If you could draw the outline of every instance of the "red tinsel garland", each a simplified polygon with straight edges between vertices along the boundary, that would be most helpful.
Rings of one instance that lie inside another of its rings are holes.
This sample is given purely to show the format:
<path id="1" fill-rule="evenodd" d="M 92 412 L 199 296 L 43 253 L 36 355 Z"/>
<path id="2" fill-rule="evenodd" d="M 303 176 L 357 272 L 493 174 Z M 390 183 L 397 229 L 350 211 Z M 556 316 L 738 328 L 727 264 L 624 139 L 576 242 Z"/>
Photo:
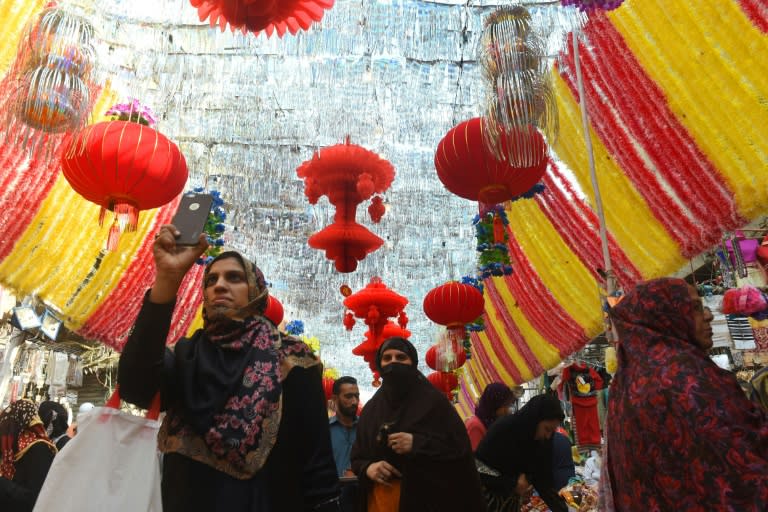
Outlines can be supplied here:
<path id="1" fill-rule="evenodd" d="M 562 174 L 555 162 L 550 162 L 550 167 L 543 181 L 546 188 L 546 192 L 535 197 L 541 209 L 561 236 L 579 257 L 585 266 L 598 281 L 603 279 L 596 269 L 604 267 L 597 216 L 590 206 L 578 197 L 569 181 Z M 642 279 L 640 272 L 626 255 L 612 235 L 608 232 L 609 250 L 614 272 L 621 286 L 627 288 Z"/>
<path id="2" fill-rule="evenodd" d="M 763 32 L 768 33 L 768 4 L 765 3 L 765 0 L 738 0 L 741 7 L 753 23 Z"/>
<path id="3" fill-rule="evenodd" d="M 696 254 L 715 243 L 722 231 L 732 229 L 746 222 L 739 217 L 733 195 L 712 163 L 708 161 L 671 110 L 662 91 L 644 72 L 620 35 L 603 13 L 592 16 L 585 30 L 589 35 L 595 49 L 580 48 L 586 91 L 590 99 L 590 114 L 594 128 L 672 237 L 678 242 L 686 256 Z M 686 209 L 680 209 L 661 185 L 654 173 L 658 173 Z M 571 73 L 562 74 L 575 97 L 576 86 Z M 632 140 L 639 144 L 653 169 L 649 167 L 635 150 Z M 565 60 L 572 70 L 574 64 L 571 50 Z M 639 102 L 636 98 L 645 98 L 651 100 Z M 605 96 L 607 101 L 594 101 Z M 615 116 L 622 118 L 620 124 Z"/>
<path id="4" fill-rule="evenodd" d="M 681 199 L 691 213 L 692 221 L 712 216 L 713 211 L 718 218 L 738 218 L 735 200 L 714 167 L 697 149 L 694 142 L 669 109 L 663 92 L 642 70 L 635 57 L 629 51 L 620 35 L 604 17 L 596 17 L 595 26 L 591 28 L 607 47 L 604 51 L 608 54 L 599 58 L 586 51 L 584 63 L 589 70 L 595 69 L 608 89 L 612 101 L 625 112 L 634 112 L 633 116 L 623 116 L 623 120 L 630 130 L 628 134 L 645 143 L 642 147 L 656 164 L 659 174 L 667 178 L 668 184 Z M 631 84 L 634 90 L 631 96 L 626 89 L 618 90 L 619 84 Z M 656 99 L 637 104 L 636 97 Z M 702 227 L 704 237 L 713 235 Z M 624 55 L 615 55 L 624 50 Z M 610 61 L 614 67 L 608 67 Z M 709 240 L 705 240 L 704 244 L 709 244 Z"/>
<path id="5" fill-rule="evenodd" d="M 528 367 L 532 369 L 537 368 L 541 368 L 541 364 L 536 357 L 525 339 L 520 333 L 515 322 L 512 318 L 497 289 L 498 286 L 507 286 L 506 281 L 498 284 L 495 280 L 486 281 L 485 288 L 485 292 L 488 298 L 495 307 L 496 318 L 504 324 L 504 334 L 509 338 L 519 354 L 523 359 Z M 532 322 L 531 318 L 528 319 L 532 324 L 545 325 L 547 321 L 546 312 L 533 310 L 536 317 L 536 322 Z M 539 332 L 543 335 L 557 335 L 556 329 L 547 329 L 546 332 Z M 488 336 L 491 340 L 496 338 L 495 327 L 494 332 Z"/>
<path id="6" fill-rule="evenodd" d="M 477 364 L 468 367 L 471 376 L 478 381 L 492 382 L 497 381 L 502 381 L 500 368 L 496 367 L 495 365 L 489 364 L 489 359 L 488 350 L 480 341 L 477 335 L 477 331 L 470 334 L 474 352 L 473 355 L 476 359 Z"/>
<path id="7" fill-rule="evenodd" d="M 584 330 L 564 309 L 541 280 L 517 241 L 513 231 L 508 229 L 510 257 L 515 263 L 515 272 L 511 275 L 505 277 L 505 281 L 514 295 L 521 310 L 540 333 L 550 333 L 544 337 L 555 344 L 562 354 L 568 354 L 578 349 L 585 338 Z"/>

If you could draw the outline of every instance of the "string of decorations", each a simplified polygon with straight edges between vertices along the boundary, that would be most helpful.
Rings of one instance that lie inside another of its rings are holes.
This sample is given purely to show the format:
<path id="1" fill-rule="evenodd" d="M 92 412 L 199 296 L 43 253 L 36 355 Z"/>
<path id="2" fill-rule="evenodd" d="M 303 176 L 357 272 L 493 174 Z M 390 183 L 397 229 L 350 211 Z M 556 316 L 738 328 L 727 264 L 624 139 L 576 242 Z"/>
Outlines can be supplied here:
<path id="1" fill-rule="evenodd" d="M 599 138 L 593 136 L 593 146 L 596 161 L 600 163 L 600 186 L 602 191 L 607 225 L 611 233 L 636 266 L 643 276 L 656 275 L 664 275 L 664 268 L 680 268 L 685 262 L 679 247 L 655 217 L 648 206 L 611 158 L 609 153 Z M 582 138 L 581 121 L 581 114 L 577 103 L 562 79 L 556 78 L 555 82 L 559 100 L 560 130 L 563 140 L 567 137 Z M 587 195 L 590 205 L 595 205 L 591 195 L 586 152 L 582 146 L 558 144 L 555 150 L 560 158 L 566 163 L 581 187 Z M 644 226 L 645 237 L 639 241 L 635 226 L 623 221 L 627 218 L 633 218 L 637 224 Z"/>
<path id="2" fill-rule="evenodd" d="M 91 107 L 90 89 L 93 85 L 90 80 L 95 58 L 93 43 L 93 27 L 86 19 L 54 4 L 29 20 L 10 74 L 10 95 L 5 111 L 6 117 L 1 128 L 7 139 L 26 148 L 32 153 L 42 150 L 46 158 L 53 158 L 54 154 L 50 145 L 64 133 L 82 128 L 87 121 L 87 115 Z"/>
<path id="3" fill-rule="evenodd" d="M 219 191 L 215 190 L 208 191 L 213 198 L 213 202 L 203 230 L 206 235 L 209 245 L 208 249 L 201 257 L 196 260 L 196 264 L 206 266 L 222 252 L 225 241 L 223 237 L 226 227 L 224 223 L 227 217 L 223 208 L 224 202 Z M 205 190 L 202 186 L 193 189 L 194 192 L 201 193 Z"/>

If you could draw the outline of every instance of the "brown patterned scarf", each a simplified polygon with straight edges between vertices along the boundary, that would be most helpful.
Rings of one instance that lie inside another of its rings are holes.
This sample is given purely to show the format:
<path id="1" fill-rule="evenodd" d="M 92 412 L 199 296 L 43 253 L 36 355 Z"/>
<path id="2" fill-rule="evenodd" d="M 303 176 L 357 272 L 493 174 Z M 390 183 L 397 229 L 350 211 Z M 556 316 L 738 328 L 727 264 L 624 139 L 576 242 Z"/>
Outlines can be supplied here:
<path id="1" fill-rule="evenodd" d="M 170 408 L 160 432 L 159 441 L 161 451 L 181 453 L 240 479 L 249 478 L 263 466 L 276 441 L 281 415 L 282 381 L 293 366 L 309 367 L 320 363 L 308 347 L 298 339 L 280 333 L 272 322 L 262 316 L 268 297 L 266 284 L 263 275 L 256 265 L 234 252 L 225 252 L 210 264 L 226 257 L 238 259 L 245 270 L 249 287 L 248 317 L 241 321 L 219 316 L 210 320 L 204 313 L 204 328 L 196 332 L 191 339 L 182 339 L 175 346 L 176 369 L 182 396 L 179 404 Z"/>

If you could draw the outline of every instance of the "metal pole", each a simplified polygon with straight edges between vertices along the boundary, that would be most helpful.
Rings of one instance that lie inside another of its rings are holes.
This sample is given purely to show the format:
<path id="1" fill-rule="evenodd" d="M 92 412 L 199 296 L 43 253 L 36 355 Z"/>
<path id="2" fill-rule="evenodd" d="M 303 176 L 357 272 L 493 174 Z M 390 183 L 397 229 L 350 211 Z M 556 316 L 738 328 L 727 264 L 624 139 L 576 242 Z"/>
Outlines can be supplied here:
<path id="1" fill-rule="evenodd" d="M 590 175 L 595 201 L 595 207 L 599 222 L 599 228 L 606 278 L 606 293 L 609 297 L 616 291 L 616 285 L 610 257 L 605 217 L 602 199 L 596 174 L 595 161 L 589 125 L 583 78 L 579 55 L 578 28 L 575 28 L 572 32 L 574 59 L 579 97 L 579 102 L 584 136 L 588 157 Z M 613 339 L 610 323 L 606 321 L 606 336 L 609 342 Z"/>

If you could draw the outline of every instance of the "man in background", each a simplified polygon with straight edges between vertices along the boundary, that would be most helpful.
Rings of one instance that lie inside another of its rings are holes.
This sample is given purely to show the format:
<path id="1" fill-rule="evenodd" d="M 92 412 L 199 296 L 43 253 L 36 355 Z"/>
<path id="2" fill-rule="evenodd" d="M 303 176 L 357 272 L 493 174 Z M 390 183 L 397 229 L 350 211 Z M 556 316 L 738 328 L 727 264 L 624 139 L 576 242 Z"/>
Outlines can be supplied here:
<path id="1" fill-rule="evenodd" d="M 332 400 L 335 406 L 336 415 L 330 418 L 329 423 L 334 457 L 337 469 L 338 476 L 341 477 L 345 475 L 346 470 L 350 468 L 350 458 L 351 450 L 356 438 L 357 420 L 357 411 L 359 403 L 359 391 L 356 379 L 350 376 L 343 376 L 334 381 L 332 392 Z"/>
<path id="2" fill-rule="evenodd" d="M 350 376 L 342 376 L 334 382 L 331 398 L 337 415 L 330 417 L 329 425 L 333 450 L 337 471 L 339 477 L 348 477 L 341 480 L 341 494 L 340 499 L 342 510 L 346 512 L 356 510 L 357 500 L 357 482 L 351 470 L 350 458 L 352 447 L 356 439 L 358 418 L 357 413 L 360 395 L 356 379 Z"/>

